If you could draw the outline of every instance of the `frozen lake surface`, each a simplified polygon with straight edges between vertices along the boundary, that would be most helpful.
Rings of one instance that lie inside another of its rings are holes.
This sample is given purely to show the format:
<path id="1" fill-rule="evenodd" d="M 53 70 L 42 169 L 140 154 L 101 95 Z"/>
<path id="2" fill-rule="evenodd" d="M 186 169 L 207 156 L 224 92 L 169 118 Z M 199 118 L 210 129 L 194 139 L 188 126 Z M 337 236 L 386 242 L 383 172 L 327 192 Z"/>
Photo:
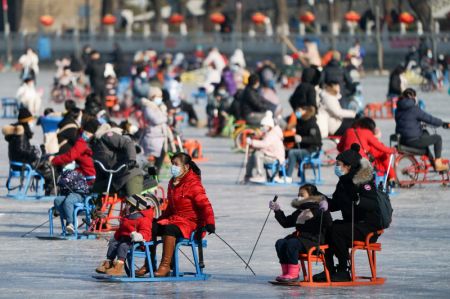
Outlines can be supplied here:
<path id="1" fill-rule="evenodd" d="M 0 298 L 142 298 L 154 295 L 160 298 L 284 298 L 288 297 L 353 298 L 448 298 L 450 293 L 450 189 L 438 185 L 416 186 L 408 190 L 403 189 L 393 198 L 394 216 L 392 225 L 380 239 L 384 250 L 378 255 L 378 275 L 387 278 L 386 284 L 380 286 L 345 288 L 324 288 L 320 289 L 274 286 L 267 283 L 280 273 L 274 246 L 276 240 L 292 232 L 281 228 L 272 215 L 269 220 L 252 260 L 251 266 L 257 274 L 256 278 L 244 268 L 242 262 L 215 236 L 207 237 L 208 247 L 205 251 L 206 272 L 213 276 L 207 281 L 172 283 L 101 283 L 91 278 L 95 268 L 105 256 L 107 243 L 104 239 L 80 241 L 44 241 L 34 237 L 48 232 L 48 226 L 44 226 L 25 238 L 19 237 L 47 219 L 47 210 L 53 203 L 42 201 L 16 201 L 4 198 L 6 191 L 4 185 L 8 169 L 7 146 L 4 138 L 0 138 L 0 196 L 0 271 Z M 279 202 L 284 211 L 291 211 L 290 200 L 297 195 L 297 186 L 263 186 L 251 185 L 243 186 L 235 184 L 244 155 L 232 152 L 230 139 L 214 139 L 205 137 L 206 129 L 185 129 L 185 136 L 202 140 L 207 161 L 200 164 L 203 174 L 202 178 L 215 212 L 217 232 L 235 248 L 244 258 L 248 258 L 268 211 L 268 202 L 275 194 L 279 195 Z M 420 94 L 425 101 L 429 112 L 448 121 L 450 120 L 450 97 L 445 93 Z M 366 77 L 363 82 L 365 101 L 383 101 L 387 88 L 388 77 Z M 17 73 L 0 73 L 0 97 L 14 95 L 19 83 Z M 319 187 L 320 191 L 331 194 L 337 181 L 331 168 L 323 168 L 324 184 Z M 383 140 L 387 142 L 388 137 L 394 130 L 394 120 L 377 121 L 383 132 Z M 38 78 L 38 86 L 44 87 L 47 92 L 52 81 L 51 72 L 43 71 Z M 444 156 L 450 156 L 450 131 L 438 130 L 444 141 Z M 359 252 L 357 266 L 360 274 L 368 273 L 367 257 Z M 42 142 L 41 128 L 37 128 L 33 142 L 37 144 Z M 286 106 L 291 91 L 281 91 L 281 97 Z M 182 264 L 188 268 L 189 263 L 181 256 Z M 10 120 L 0 119 L 0 125 L 8 124 Z M 188 95 L 193 87 L 187 87 Z"/>

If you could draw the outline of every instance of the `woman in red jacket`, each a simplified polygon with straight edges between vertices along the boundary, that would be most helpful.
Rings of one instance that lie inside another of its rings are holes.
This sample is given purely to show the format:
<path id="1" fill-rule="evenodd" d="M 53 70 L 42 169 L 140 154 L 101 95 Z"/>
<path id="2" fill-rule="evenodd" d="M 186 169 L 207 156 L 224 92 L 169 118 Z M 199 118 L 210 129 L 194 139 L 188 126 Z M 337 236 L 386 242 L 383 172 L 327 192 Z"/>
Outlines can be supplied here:
<path id="1" fill-rule="evenodd" d="M 384 174 L 388 168 L 391 154 L 395 153 L 395 149 L 386 146 L 377 139 L 381 136 L 377 136 L 376 123 L 372 118 L 364 117 L 356 121 L 351 128 L 347 129 L 345 133 L 340 140 L 337 148 L 340 153 L 349 149 L 354 142 L 360 145 L 360 149 L 359 153 L 362 157 L 372 161 L 372 163 L 377 172 Z M 388 175 L 389 183 L 394 184 L 396 178 L 394 169 L 391 164 L 391 167 Z"/>
<path id="2" fill-rule="evenodd" d="M 190 156 L 184 153 L 176 153 L 171 159 L 172 164 L 171 169 L 172 178 L 169 182 L 168 189 L 168 206 L 161 216 L 153 226 L 153 231 L 154 235 L 161 235 L 163 240 L 163 250 L 161 262 L 155 274 L 156 278 L 166 276 L 170 273 L 170 266 L 177 238 L 189 238 L 192 233 L 199 228 L 205 227 L 207 232 L 211 233 L 215 233 L 215 222 L 213 210 L 201 181 L 201 172 L 197 165 L 193 162 Z M 147 265 L 145 265 L 135 272 L 137 276 L 144 276 L 148 271 Z M 153 236 L 153 241 L 157 238 Z"/>

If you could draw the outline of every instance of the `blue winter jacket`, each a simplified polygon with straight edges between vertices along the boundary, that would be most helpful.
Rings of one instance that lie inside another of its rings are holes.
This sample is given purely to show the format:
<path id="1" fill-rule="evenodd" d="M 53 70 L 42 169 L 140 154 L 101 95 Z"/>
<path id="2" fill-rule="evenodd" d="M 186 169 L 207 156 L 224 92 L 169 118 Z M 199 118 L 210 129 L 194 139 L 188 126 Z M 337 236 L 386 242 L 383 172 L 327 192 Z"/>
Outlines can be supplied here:
<path id="1" fill-rule="evenodd" d="M 408 141 L 418 139 L 423 133 L 421 122 L 434 126 L 442 126 L 443 123 L 441 119 L 436 118 L 420 109 L 415 103 L 415 99 L 404 98 L 397 102 L 397 108 L 395 116 L 396 126 L 396 133 L 401 135 L 402 141 Z"/>

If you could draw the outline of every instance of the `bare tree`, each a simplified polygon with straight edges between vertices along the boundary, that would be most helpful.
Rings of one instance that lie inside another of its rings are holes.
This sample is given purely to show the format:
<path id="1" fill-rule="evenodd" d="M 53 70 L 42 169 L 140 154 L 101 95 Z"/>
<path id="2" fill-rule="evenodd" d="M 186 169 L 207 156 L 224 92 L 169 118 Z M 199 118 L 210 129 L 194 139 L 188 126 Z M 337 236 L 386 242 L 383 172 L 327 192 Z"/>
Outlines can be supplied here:
<path id="1" fill-rule="evenodd" d="M 161 12 L 162 4 L 162 0 L 149 0 L 149 1 L 151 5 L 148 5 L 148 10 L 153 10 L 155 12 L 154 19 L 154 27 L 156 32 L 161 33 L 162 27 L 163 22 Z"/>
<path id="2" fill-rule="evenodd" d="M 425 32 L 431 32 L 432 12 L 429 0 L 409 0 L 409 3 L 412 9 L 415 13 L 420 21 L 423 25 L 423 28 Z"/>
<path id="3" fill-rule="evenodd" d="M 285 0 L 274 0 L 275 12 L 275 20 L 276 32 L 279 34 L 285 35 L 285 28 L 287 27 L 288 21 L 288 14 L 287 1 Z"/>

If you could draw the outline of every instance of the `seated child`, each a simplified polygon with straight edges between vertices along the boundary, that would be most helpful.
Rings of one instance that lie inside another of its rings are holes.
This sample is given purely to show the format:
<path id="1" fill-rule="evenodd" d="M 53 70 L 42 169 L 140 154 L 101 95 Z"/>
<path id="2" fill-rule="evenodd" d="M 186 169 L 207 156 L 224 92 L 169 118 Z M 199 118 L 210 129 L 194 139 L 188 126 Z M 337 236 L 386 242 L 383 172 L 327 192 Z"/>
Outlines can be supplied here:
<path id="1" fill-rule="evenodd" d="M 275 213 L 275 217 L 279 224 L 285 228 L 295 227 L 296 231 L 282 239 L 277 240 L 275 246 L 282 270 L 282 274 L 275 279 L 281 282 L 290 282 L 297 281 L 299 277 L 299 266 L 298 262 L 299 254 L 303 253 L 307 253 L 309 249 L 323 243 L 325 239 L 325 230 L 332 222 L 331 213 L 327 212 L 328 206 L 324 196 L 318 192 L 316 186 L 310 184 L 306 184 L 300 187 L 298 194 L 298 198 L 293 200 L 291 206 L 296 209 L 290 216 L 285 216 L 278 203 L 271 201 L 269 206 Z M 322 232 L 319 231 L 322 222 Z"/>
<path id="2" fill-rule="evenodd" d="M 119 227 L 114 236 L 109 242 L 106 256 L 106 260 L 102 262 L 95 272 L 109 275 L 120 276 L 124 274 L 124 262 L 131 247 L 133 242 L 139 242 L 150 241 L 151 235 L 153 216 L 154 211 L 152 207 L 145 197 L 138 195 L 133 195 L 127 198 L 124 215 L 121 219 Z"/>

